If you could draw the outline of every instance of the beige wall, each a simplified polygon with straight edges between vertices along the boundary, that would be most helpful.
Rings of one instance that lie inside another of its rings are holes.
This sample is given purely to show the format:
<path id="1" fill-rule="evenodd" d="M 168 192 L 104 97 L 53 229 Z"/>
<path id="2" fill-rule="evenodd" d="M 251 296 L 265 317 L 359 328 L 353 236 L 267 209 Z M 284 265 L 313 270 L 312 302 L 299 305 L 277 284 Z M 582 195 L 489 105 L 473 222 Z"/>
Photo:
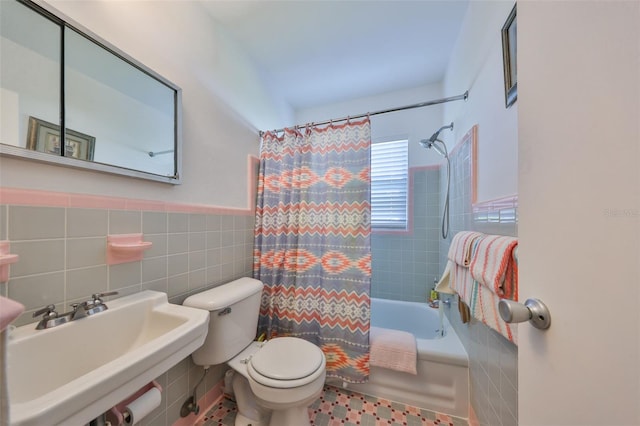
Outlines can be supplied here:
<path id="1" fill-rule="evenodd" d="M 262 84 L 261 78 L 249 60 L 208 15 L 199 3 L 190 1 L 180 2 L 112 1 L 101 0 L 86 1 L 50 0 L 49 4 L 176 84 L 183 89 L 183 134 L 184 140 L 183 185 L 176 186 L 111 175 L 54 166 L 5 157 L 0 158 L 0 186 L 81 193 L 246 208 L 247 204 L 247 155 L 258 155 L 259 144 L 258 129 L 288 124 L 288 118 L 281 107 L 274 103 Z"/>
<path id="2" fill-rule="evenodd" d="M 478 124 L 478 201 L 486 201 L 517 194 L 518 152 L 517 116 L 518 102 L 505 109 L 501 35 L 500 31 L 515 2 L 509 1 L 471 1 L 444 80 L 444 92 L 447 96 L 470 90 L 467 102 L 455 102 L 444 105 L 444 122 L 454 121 L 456 125 L 452 136 L 445 135 L 450 147 L 475 125 Z"/>

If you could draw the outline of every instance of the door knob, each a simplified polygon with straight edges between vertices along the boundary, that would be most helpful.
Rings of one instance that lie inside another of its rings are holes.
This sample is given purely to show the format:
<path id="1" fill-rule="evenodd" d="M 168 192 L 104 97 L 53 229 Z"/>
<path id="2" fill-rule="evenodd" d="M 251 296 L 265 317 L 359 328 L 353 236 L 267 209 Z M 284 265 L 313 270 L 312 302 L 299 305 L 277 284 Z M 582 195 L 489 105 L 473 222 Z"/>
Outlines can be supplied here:
<path id="1" fill-rule="evenodd" d="M 505 299 L 501 299 L 499 302 L 498 307 L 500 315 L 505 322 L 510 323 L 518 323 L 528 321 L 536 328 L 541 329 L 546 329 L 550 327 L 551 320 L 549 311 L 546 305 L 538 299 L 527 299 L 524 304 L 519 303 L 515 301 Z"/>

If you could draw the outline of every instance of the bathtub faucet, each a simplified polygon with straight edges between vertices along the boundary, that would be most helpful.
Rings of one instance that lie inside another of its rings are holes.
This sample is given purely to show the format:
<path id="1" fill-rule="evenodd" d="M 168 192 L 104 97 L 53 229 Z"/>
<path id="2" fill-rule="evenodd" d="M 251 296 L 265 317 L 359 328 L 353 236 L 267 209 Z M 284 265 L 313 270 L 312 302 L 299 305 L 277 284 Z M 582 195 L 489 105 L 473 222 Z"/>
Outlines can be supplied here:
<path id="1" fill-rule="evenodd" d="M 434 299 L 436 300 L 432 300 L 428 303 L 430 307 L 435 308 L 439 308 L 440 304 L 447 305 L 445 306 L 449 307 L 451 306 L 451 302 L 450 299 Z"/>
<path id="2" fill-rule="evenodd" d="M 440 337 L 444 337 L 446 333 L 445 329 L 444 320 L 444 308 L 445 304 L 450 309 L 451 303 L 449 298 L 443 299 L 445 298 L 440 298 L 435 302 L 438 302 L 439 316 L 439 327 L 436 331 Z"/>

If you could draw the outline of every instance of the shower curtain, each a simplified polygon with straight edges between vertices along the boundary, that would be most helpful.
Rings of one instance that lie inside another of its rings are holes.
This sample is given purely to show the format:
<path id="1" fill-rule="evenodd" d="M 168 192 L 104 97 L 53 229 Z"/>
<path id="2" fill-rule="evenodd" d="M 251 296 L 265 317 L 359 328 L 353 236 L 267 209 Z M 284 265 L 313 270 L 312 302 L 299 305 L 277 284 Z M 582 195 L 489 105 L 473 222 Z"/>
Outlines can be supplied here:
<path id="1" fill-rule="evenodd" d="M 265 333 L 268 339 L 278 336 L 294 336 L 310 341 L 322 349 L 326 358 L 327 376 L 353 383 L 367 382 L 369 372 L 369 334 L 371 263 L 370 240 L 370 123 L 368 119 L 320 128 L 309 126 L 302 132 L 295 129 L 286 129 L 282 137 L 270 132 L 264 133 L 261 151 L 255 234 L 254 276 L 265 284 L 261 306 L 258 334 Z"/>

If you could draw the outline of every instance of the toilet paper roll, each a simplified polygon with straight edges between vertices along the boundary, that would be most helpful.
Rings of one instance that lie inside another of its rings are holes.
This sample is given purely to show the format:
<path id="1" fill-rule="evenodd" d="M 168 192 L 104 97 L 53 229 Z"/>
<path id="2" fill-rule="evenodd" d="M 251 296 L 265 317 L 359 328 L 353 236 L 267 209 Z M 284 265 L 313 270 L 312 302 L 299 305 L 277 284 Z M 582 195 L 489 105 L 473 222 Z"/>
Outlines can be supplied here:
<path id="1" fill-rule="evenodd" d="M 157 388 L 153 387 L 138 398 L 128 404 L 125 408 L 125 425 L 134 425 L 140 421 L 152 411 L 160 405 L 161 401 L 161 391 Z"/>

